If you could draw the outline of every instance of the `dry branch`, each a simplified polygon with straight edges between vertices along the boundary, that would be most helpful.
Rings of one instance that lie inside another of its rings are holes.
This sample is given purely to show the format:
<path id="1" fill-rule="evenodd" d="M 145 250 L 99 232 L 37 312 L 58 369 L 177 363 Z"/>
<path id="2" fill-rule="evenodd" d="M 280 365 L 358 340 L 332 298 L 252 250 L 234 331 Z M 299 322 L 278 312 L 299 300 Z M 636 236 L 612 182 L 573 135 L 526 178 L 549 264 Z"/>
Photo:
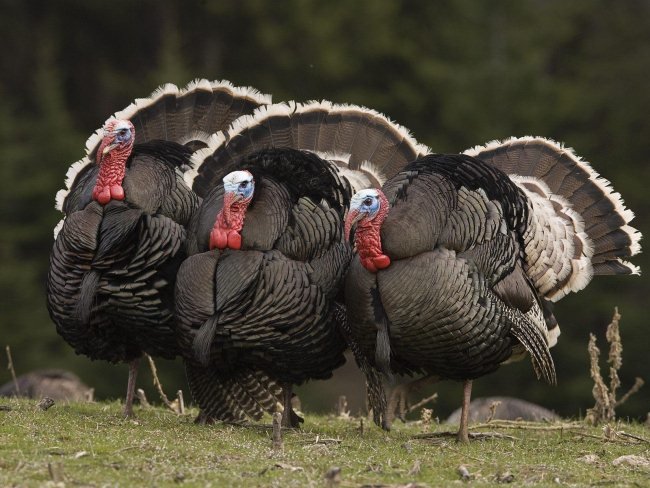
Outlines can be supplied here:
<path id="1" fill-rule="evenodd" d="M 6 345 L 6 352 L 8 360 L 8 363 L 7 368 L 11 373 L 15 388 L 15 396 L 20 396 L 20 390 L 15 371 L 12 358 L 10 347 L 9 345 Z"/>
<path id="2" fill-rule="evenodd" d="M 283 451 L 282 430 L 282 412 L 275 412 L 272 417 L 273 419 L 272 441 L 273 451 Z"/>
<path id="3" fill-rule="evenodd" d="M 435 401 L 437 399 L 438 395 L 439 394 L 435 393 L 425 398 L 415 404 L 407 409 L 407 413 L 410 413 L 427 404 L 427 403 Z"/>
<path id="4" fill-rule="evenodd" d="M 615 408 L 625 402 L 629 397 L 640 389 L 643 384 L 642 378 L 636 378 L 634 385 L 620 400 L 616 401 L 616 392 L 621 385 L 618 373 L 622 365 L 622 344 L 619 325 L 621 316 L 618 312 L 618 308 L 615 308 L 612 322 L 607 326 L 606 337 L 609 347 L 608 357 L 610 385 L 606 385 L 601 375 L 599 364 L 600 351 L 596 345 L 596 337 L 591 333 L 588 348 L 590 360 L 590 371 L 594 384 L 592 393 L 596 402 L 593 408 L 587 410 L 586 421 L 592 425 L 596 425 L 602 422 L 610 422 L 615 420 Z"/>
<path id="5" fill-rule="evenodd" d="M 145 354 L 151 369 L 153 378 L 153 383 L 159 394 L 161 399 L 165 405 L 173 411 L 177 412 L 176 411 L 167 397 L 164 392 L 160 381 L 157 374 L 157 369 L 154 362 L 153 358 L 149 355 Z"/>

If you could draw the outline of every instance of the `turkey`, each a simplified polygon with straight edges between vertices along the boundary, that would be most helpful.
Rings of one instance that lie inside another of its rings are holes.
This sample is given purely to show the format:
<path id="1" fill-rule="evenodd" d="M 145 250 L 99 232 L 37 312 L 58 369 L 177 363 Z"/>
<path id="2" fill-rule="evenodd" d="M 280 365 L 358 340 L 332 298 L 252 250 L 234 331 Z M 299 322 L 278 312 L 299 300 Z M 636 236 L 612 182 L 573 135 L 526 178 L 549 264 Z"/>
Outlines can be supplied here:
<path id="1" fill-rule="evenodd" d="M 356 106 L 339 106 L 327 102 L 291 103 L 261 107 L 253 116 L 240 119 L 193 156 L 194 169 L 185 174 L 193 190 L 204 199 L 189 228 L 188 251 L 193 254 L 180 266 L 176 287 L 176 306 L 180 341 L 192 394 L 201 408 L 203 420 L 240 421 L 276 410 L 276 399 L 282 402 L 284 426 L 297 426 L 302 420 L 291 409 L 292 387 L 311 379 L 327 379 L 344 361 L 346 327 L 344 310 L 337 299 L 352 252 L 343 235 L 343 220 L 352 192 L 367 185 L 379 185 L 411 160 L 429 151 L 411 138 L 406 130 L 374 111 Z M 267 378 L 279 388 L 264 392 L 256 378 Z"/>
<path id="2" fill-rule="evenodd" d="M 55 229 L 55 242 L 51 253 L 47 287 L 48 309 L 59 334 L 80 354 L 112 362 L 129 362 L 130 367 L 124 415 L 131 416 L 138 361 L 143 353 L 173 359 L 178 353 L 173 322 L 173 294 L 176 272 L 185 255 L 186 226 L 199 205 L 199 199 L 184 182 L 182 173 L 188 169 L 192 152 L 206 146 L 211 134 L 226 127 L 235 119 L 270 101 L 270 97 L 248 88 L 235 88 L 230 83 L 199 80 L 180 90 L 173 85 L 162 86 L 147 99 L 139 99 L 122 111 L 115 114 L 86 144 L 87 156 L 71 166 L 68 172 L 67 187 L 56 195 L 57 208 L 66 215 Z"/>
<path id="3" fill-rule="evenodd" d="M 584 288 L 595 274 L 638 274 L 640 269 L 624 260 L 640 251 L 640 232 L 628 225 L 633 216 L 605 180 L 570 150 L 550 140 L 528 137 L 492 143 L 460 155 L 433 154 L 415 161 L 386 182 L 381 189 L 366 189 L 354 195 L 346 222 L 346 234 L 353 232 L 358 255 L 351 264 L 345 287 L 349 326 L 369 363 L 387 373 L 422 374 L 464 382 L 463 411 L 458 439 L 467 442 L 467 412 L 473 379 L 494 371 L 503 363 L 529 352 L 536 374 L 552 384 L 557 380 L 549 348 L 556 344 L 559 329 L 552 312 L 552 304 L 570 292 Z"/>

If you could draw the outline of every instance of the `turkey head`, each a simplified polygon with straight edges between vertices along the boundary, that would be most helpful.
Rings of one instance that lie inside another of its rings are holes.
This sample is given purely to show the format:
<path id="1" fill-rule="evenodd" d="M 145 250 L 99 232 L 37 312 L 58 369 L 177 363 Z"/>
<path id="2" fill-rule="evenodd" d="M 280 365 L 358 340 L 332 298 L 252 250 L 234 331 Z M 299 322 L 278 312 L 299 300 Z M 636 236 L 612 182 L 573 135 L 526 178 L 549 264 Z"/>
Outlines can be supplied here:
<path id="1" fill-rule="evenodd" d="M 241 232 L 243 225 L 246 211 L 252 199 L 255 185 L 253 175 L 249 172 L 244 170 L 231 172 L 223 178 L 224 190 L 223 206 L 217 217 L 210 235 L 210 249 L 218 249 L 222 250 L 227 248 L 239 250 L 242 244 Z"/>
<path id="2" fill-rule="evenodd" d="M 366 189 L 358 192 L 352 197 L 349 212 L 345 224 L 345 232 L 346 240 L 349 240 L 352 226 L 356 224 L 355 237 L 355 242 L 361 263 L 368 271 L 375 273 L 379 270 L 387 268 L 390 264 L 390 258 L 383 253 L 380 233 L 382 224 L 389 211 L 389 203 L 383 192 L 378 189 Z"/>
<path id="3" fill-rule="evenodd" d="M 95 186 L 92 193 L 93 199 L 104 205 L 113 200 L 124 200 L 125 196 L 122 184 L 125 174 L 127 161 L 131 153 L 135 139 L 134 126 L 129 120 L 108 119 L 103 129 L 104 136 L 97 152 L 97 159 L 100 169 Z"/>

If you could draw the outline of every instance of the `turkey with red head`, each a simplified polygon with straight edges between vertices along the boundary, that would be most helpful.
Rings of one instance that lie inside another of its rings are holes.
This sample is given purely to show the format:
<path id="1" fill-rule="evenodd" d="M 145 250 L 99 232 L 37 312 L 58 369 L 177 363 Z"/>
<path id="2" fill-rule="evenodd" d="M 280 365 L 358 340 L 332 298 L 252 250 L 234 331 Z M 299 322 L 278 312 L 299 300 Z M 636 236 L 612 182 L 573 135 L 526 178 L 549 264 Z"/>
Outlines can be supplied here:
<path id="1" fill-rule="evenodd" d="M 188 169 L 192 152 L 206 146 L 211 134 L 226 127 L 235 119 L 270 101 L 270 97 L 251 89 L 234 88 L 230 83 L 199 80 L 180 90 L 173 85 L 164 85 L 146 99 L 139 99 L 122 111 L 115 114 L 87 143 L 87 156 L 68 170 L 67 188 L 57 193 L 57 208 L 66 215 L 55 229 L 55 242 L 51 253 L 47 292 L 48 309 L 59 334 L 79 353 L 94 359 L 130 363 L 129 378 L 124 413 L 133 416 L 132 404 L 138 360 L 143 353 L 173 359 L 178 353 L 173 324 L 173 291 L 177 269 L 185 255 L 186 226 L 201 201 L 185 183 L 182 173 Z"/>
<path id="2" fill-rule="evenodd" d="M 462 155 L 431 155 L 413 162 L 378 189 L 366 189 L 353 196 L 345 230 L 353 230 L 358 256 L 353 261 L 346 279 L 345 291 L 350 329 L 368 361 L 386 373 L 423 374 L 466 382 L 459 439 L 467 442 L 467 414 L 472 380 L 497 369 L 499 365 L 528 351 L 538 376 L 553 384 L 557 379 L 549 348 L 555 345 L 560 330 L 551 310 L 551 304 L 568 293 L 584 288 L 595 274 L 638 274 L 638 268 L 623 260 L 639 252 L 639 232 L 628 225 L 633 216 L 607 182 L 570 150 L 546 139 L 531 137 L 495 142 Z"/>
<path id="3" fill-rule="evenodd" d="M 186 174 L 194 191 L 204 199 L 189 228 L 188 248 L 193 254 L 179 268 L 176 290 L 179 342 L 185 358 L 190 387 L 204 419 L 241 420 L 259 417 L 260 408 L 272 412 L 277 405 L 258 399 L 259 388 L 254 378 L 268 377 L 283 387 L 283 424 L 296 426 L 300 419 L 291 409 L 292 386 L 313 379 L 327 378 L 344 362 L 345 334 L 344 310 L 337 299 L 352 251 L 343 234 L 343 220 L 352 192 L 361 187 L 380 184 L 411 160 L 429 151 L 412 140 L 407 131 L 374 111 L 359 107 L 314 102 L 305 105 L 292 103 L 262 107 L 251 117 L 244 117 L 192 157 L 196 168 Z"/>

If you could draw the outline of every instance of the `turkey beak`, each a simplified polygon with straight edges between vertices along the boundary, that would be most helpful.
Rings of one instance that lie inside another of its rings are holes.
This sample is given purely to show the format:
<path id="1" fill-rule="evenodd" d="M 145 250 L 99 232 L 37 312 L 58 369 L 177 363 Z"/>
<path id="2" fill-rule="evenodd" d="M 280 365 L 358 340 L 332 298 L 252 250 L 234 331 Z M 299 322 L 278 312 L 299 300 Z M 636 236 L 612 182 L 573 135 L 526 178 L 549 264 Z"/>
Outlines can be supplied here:
<path id="1" fill-rule="evenodd" d="M 361 220 L 365 217 L 365 214 L 360 212 L 356 209 L 351 209 L 346 220 L 345 225 L 345 238 L 349 243 L 350 239 L 350 236 L 353 226 L 357 224 Z"/>

